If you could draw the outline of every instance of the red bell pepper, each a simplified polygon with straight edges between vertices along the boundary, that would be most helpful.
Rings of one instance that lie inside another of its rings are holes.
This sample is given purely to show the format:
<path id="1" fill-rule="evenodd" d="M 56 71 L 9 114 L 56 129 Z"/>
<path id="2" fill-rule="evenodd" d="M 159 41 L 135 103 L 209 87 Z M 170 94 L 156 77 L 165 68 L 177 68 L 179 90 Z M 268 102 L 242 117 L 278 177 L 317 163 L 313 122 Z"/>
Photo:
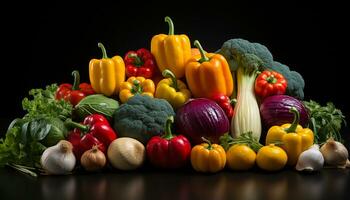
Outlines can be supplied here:
<path id="1" fill-rule="evenodd" d="M 75 128 L 68 136 L 68 141 L 72 142 L 73 147 L 73 151 L 77 158 L 79 159 L 84 152 L 90 149 L 96 144 L 100 150 L 105 153 L 110 143 L 117 138 L 117 134 L 115 132 L 111 127 L 107 119 L 102 115 L 97 114 L 88 115 L 84 120 L 82 124 L 70 121 L 67 121 L 66 124 L 70 126 Z"/>
<path id="2" fill-rule="evenodd" d="M 274 95 L 278 95 L 285 94 L 287 86 L 287 81 L 282 74 L 280 74 L 274 71 L 268 71 L 266 70 L 261 73 L 256 79 L 255 84 L 255 94 L 259 96 L 264 99 L 266 97 Z"/>
<path id="3" fill-rule="evenodd" d="M 127 77 L 136 76 L 134 77 L 140 76 L 144 77 L 148 79 L 152 77 L 154 73 L 155 69 L 157 69 L 157 67 L 156 62 L 154 57 L 149 50 L 145 49 L 146 48 L 142 48 L 136 51 L 131 51 L 127 52 L 124 58 L 125 65 L 126 67 L 126 75 Z"/>
<path id="4" fill-rule="evenodd" d="M 71 73 L 74 77 L 74 82 L 72 87 L 72 85 L 68 83 L 64 83 L 59 86 L 56 92 L 56 99 L 60 100 L 61 99 L 68 101 L 74 106 L 80 102 L 80 100 L 84 98 L 84 97 L 95 93 L 91 85 L 87 83 L 80 83 L 80 77 L 79 72 L 76 70 Z"/>
<path id="5" fill-rule="evenodd" d="M 73 147 L 73 152 L 78 161 L 81 157 L 84 152 L 91 149 L 93 146 L 97 146 L 99 150 L 106 154 L 106 146 L 91 134 L 89 133 L 82 136 L 82 133 L 80 129 L 76 128 L 74 130 L 70 132 L 67 138 L 68 141 L 72 143 Z"/>
<path id="6" fill-rule="evenodd" d="M 227 96 L 222 94 L 215 94 L 210 98 L 213 100 L 223 109 L 226 115 L 231 122 L 232 116 L 233 118 L 234 110 L 232 104 L 234 104 L 236 101 L 236 99 L 231 99 Z"/>
<path id="7" fill-rule="evenodd" d="M 174 120 L 172 116 L 166 120 L 165 134 L 162 136 L 155 136 L 150 139 L 146 147 L 147 156 L 151 163 L 155 166 L 161 168 L 179 168 L 185 166 L 188 162 L 190 158 L 191 149 L 191 145 L 188 139 L 181 135 L 173 136 L 171 132 L 171 125 Z"/>

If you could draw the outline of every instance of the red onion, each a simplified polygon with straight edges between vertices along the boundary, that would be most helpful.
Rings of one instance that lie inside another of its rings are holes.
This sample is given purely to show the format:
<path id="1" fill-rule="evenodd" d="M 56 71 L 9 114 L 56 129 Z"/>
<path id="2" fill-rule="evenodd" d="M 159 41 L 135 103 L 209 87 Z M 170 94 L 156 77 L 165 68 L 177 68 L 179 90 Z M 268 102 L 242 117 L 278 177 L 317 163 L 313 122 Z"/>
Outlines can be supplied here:
<path id="1" fill-rule="evenodd" d="M 229 130 L 229 121 L 225 113 L 219 105 L 215 102 L 211 100 L 203 98 L 198 98 L 189 100 L 186 104 L 179 108 L 177 112 L 175 121 L 177 130 L 177 134 L 183 134 L 195 145 L 203 142 L 202 137 L 209 139 L 213 143 L 219 143 L 219 137 L 228 132 Z"/>
<path id="2" fill-rule="evenodd" d="M 304 127 L 308 124 L 309 119 L 309 115 L 307 110 L 302 102 L 295 98 L 290 96 L 284 95 L 276 95 L 265 98 L 260 107 L 260 111 L 262 119 L 266 127 L 269 128 L 272 126 L 277 125 L 282 125 L 286 123 L 292 123 L 294 117 L 293 113 L 290 113 L 289 111 L 291 107 L 294 107 L 299 111 L 300 115 L 300 120 L 299 124 Z"/>

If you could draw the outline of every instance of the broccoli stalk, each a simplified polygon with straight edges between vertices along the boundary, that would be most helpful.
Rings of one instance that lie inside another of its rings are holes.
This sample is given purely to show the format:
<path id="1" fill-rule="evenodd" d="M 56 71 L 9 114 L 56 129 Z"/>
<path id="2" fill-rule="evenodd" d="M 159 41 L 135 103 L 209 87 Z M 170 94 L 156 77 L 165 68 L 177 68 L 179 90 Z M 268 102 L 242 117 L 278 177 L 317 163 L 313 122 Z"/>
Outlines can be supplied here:
<path id="1" fill-rule="evenodd" d="M 236 74 L 237 78 L 237 89 L 238 87 L 237 96 L 237 102 L 235 106 L 235 114 L 232 120 L 231 127 L 231 131 L 234 137 L 239 137 L 242 133 L 251 132 L 256 139 L 259 140 L 261 135 L 261 124 L 259 108 L 255 95 L 254 90 L 254 85 L 256 77 L 262 64 L 262 60 L 253 54 L 244 54 L 237 57 L 238 62 L 238 66 Z"/>
<path id="2" fill-rule="evenodd" d="M 295 97 L 299 99 L 304 99 L 304 94 L 303 90 L 305 86 L 305 83 L 301 75 L 297 72 L 290 70 L 288 66 L 282 64 L 274 60 L 272 55 L 266 46 L 262 45 L 258 43 L 252 43 L 246 40 L 242 39 L 230 39 L 224 43 L 218 53 L 222 54 L 227 60 L 229 64 L 234 77 L 235 73 L 238 69 L 239 62 L 239 58 L 243 57 L 249 54 L 254 55 L 260 59 L 263 67 L 270 70 L 276 71 L 284 76 L 287 80 L 288 84 L 286 94 Z"/>

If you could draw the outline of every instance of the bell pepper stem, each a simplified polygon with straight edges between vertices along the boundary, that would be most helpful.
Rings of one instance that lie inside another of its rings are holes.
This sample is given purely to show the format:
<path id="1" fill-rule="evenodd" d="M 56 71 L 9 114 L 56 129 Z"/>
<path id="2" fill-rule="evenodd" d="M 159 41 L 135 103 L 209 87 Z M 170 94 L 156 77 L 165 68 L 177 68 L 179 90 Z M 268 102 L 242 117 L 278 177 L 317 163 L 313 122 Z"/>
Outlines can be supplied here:
<path id="1" fill-rule="evenodd" d="M 98 43 L 98 47 L 102 50 L 102 57 L 103 59 L 107 59 L 108 58 L 106 50 L 103 44 L 102 43 Z"/>
<path id="2" fill-rule="evenodd" d="M 168 35 L 174 35 L 174 25 L 170 17 L 168 16 L 165 17 L 165 22 L 167 22 L 169 26 L 169 30 Z"/>
<path id="3" fill-rule="evenodd" d="M 165 134 L 161 137 L 167 140 L 169 140 L 173 138 L 172 132 L 171 130 L 171 126 L 174 121 L 174 117 L 173 116 L 169 116 L 166 121 L 165 130 Z"/>
<path id="4" fill-rule="evenodd" d="M 141 94 L 142 92 L 142 88 L 140 84 L 140 81 L 136 79 L 133 81 L 133 86 L 131 90 L 132 93 L 135 94 Z"/>
<path id="5" fill-rule="evenodd" d="M 138 67 L 143 65 L 143 63 L 141 59 L 138 55 L 134 53 L 130 53 L 128 56 L 129 58 L 133 58 L 134 60 L 133 64 Z"/>
<path id="6" fill-rule="evenodd" d="M 212 149 L 212 145 L 211 141 L 205 138 L 206 137 L 201 137 L 202 140 L 208 144 L 208 145 L 207 149 L 211 150 Z"/>
<path id="7" fill-rule="evenodd" d="M 289 112 L 294 114 L 294 118 L 292 123 L 290 127 L 284 130 L 288 133 L 290 133 L 295 132 L 300 120 L 300 115 L 298 111 L 295 107 L 291 107 L 289 111 Z"/>
<path id="8" fill-rule="evenodd" d="M 277 81 L 277 80 L 272 74 L 270 77 L 269 75 L 266 79 L 267 82 L 271 84 L 275 84 Z"/>
<path id="9" fill-rule="evenodd" d="M 72 121 L 71 119 L 67 119 L 65 122 L 65 125 L 70 127 L 77 128 L 84 132 L 88 132 L 90 129 L 91 128 L 87 125 L 85 125 Z"/>
<path id="10" fill-rule="evenodd" d="M 199 61 L 200 63 L 209 61 L 210 60 L 205 54 L 205 52 L 200 43 L 198 40 L 195 40 L 194 42 L 194 46 L 196 46 L 199 50 L 201 55 L 201 59 Z"/>
<path id="11" fill-rule="evenodd" d="M 72 90 L 79 90 L 80 79 L 80 75 L 78 70 L 74 70 L 72 73 L 72 75 L 74 78 L 74 82 L 72 88 Z"/>
<path id="12" fill-rule="evenodd" d="M 172 86 L 176 91 L 180 91 L 179 90 L 176 77 L 170 70 L 166 69 L 162 72 L 162 75 L 166 78 L 171 78 L 172 82 Z"/>

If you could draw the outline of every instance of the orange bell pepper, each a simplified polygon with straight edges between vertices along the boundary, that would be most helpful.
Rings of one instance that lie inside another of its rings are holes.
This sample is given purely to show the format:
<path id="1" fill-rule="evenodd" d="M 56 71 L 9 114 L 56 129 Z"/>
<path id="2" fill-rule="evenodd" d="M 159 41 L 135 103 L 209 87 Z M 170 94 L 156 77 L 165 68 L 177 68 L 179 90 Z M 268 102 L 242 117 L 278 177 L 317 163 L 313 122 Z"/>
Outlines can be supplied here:
<path id="1" fill-rule="evenodd" d="M 200 50 L 200 55 L 193 56 L 188 62 L 185 68 L 186 70 L 186 79 L 189 87 L 194 97 L 197 98 L 201 97 L 210 98 L 215 94 L 222 94 L 227 96 L 231 96 L 234 87 L 232 75 L 230 71 L 229 66 L 226 60 L 222 55 L 218 54 L 209 53 L 205 53 L 200 43 L 196 40 L 193 44 Z"/>

